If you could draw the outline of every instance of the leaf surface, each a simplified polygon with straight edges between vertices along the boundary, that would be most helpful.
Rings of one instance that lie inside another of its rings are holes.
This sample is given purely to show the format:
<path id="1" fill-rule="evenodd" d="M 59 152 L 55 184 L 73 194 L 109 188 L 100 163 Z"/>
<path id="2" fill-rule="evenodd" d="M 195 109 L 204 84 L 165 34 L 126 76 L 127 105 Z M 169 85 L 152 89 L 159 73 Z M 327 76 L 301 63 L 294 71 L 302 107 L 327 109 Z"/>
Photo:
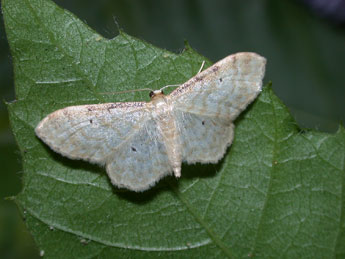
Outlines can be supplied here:
<path id="1" fill-rule="evenodd" d="M 181 179 L 167 178 L 145 193 L 134 193 L 113 187 L 103 169 L 85 162 L 69 160 L 53 152 L 35 136 L 34 129 L 40 120 L 57 109 L 72 105 L 122 101 L 149 100 L 147 91 L 110 95 L 101 93 L 145 88 L 158 89 L 165 85 L 182 83 L 197 73 L 204 58 L 195 52 L 187 45 L 185 51 L 178 55 L 157 48 L 123 33 L 112 39 L 105 39 L 92 30 L 72 14 L 58 7 L 51 0 L 2 0 L 3 10 L 7 33 L 14 62 L 16 101 L 8 105 L 12 128 L 23 157 L 24 187 L 16 200 L 28 227 L 40 248 L 48 258 L 123 257 L 156 257 L 160 256 L 192 258 L 209 257 L 305 257 L 316 258 L 345 256 L 344 183 L 345 131 L 341 127 L 336 134 L 327 134 L 313 131 L 300 131 L 287 109 L 274 94 L 270 87 L 265 87 L 258 99 L 236 120 L 235 141 L 222 161 L 216 165 L 183 166 Z"/>

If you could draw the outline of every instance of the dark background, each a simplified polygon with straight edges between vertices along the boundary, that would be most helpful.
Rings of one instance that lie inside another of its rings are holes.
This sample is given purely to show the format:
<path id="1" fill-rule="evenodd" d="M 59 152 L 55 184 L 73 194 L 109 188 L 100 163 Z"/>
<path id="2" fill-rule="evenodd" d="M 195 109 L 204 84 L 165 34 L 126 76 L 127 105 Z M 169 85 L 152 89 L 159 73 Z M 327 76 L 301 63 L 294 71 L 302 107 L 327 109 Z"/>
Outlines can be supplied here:
<path id="1" fill-rule="evenodd" d="M 274 91 L 287 106 L 301 127 L 330 132 L 335 132 L 341 122 L 345 120 L 345 1 L 331 0 L 217 0 L 213 1 L 205 0 L 196 1 L 180 0 L 169 1 L 157 0 L 55 0 L 56 3 L 74 13 L 99 33 L 108 38 L 118 35 L 117 23 L 126 33 L 173 52 L 180 53 L 184 47 L 184 40 L 188 40 L 189 44 L 200 53 L 211 60 L 216 61 L 232 53 L 243 51 L 254 51 L 266 57 L 268 61 L 265 83 L 272 81 Z M 0 34 L 0 119 L 0 258 L 31 258 L 38 257 L 38 251 L 19 217 L 15 204 L 3 198 L 15 195 L 21 190 L 21 169 L 19 153 L 9 127 L 8 117 L 4 101 L 15 100 L 13 74 L 10 53 L 4 30 L 4 24 L 1 16 Z"/>

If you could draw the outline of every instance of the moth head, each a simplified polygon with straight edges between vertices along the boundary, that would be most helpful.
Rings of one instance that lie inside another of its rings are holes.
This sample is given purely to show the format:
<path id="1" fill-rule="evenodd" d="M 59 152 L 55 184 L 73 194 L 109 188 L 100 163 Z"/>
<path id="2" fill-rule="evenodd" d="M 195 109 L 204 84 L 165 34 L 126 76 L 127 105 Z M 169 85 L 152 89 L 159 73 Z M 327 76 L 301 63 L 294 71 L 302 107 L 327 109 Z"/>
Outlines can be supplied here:
<path id="1" fill-rule="evenodd" d="M 164 96 L 164 94 L 163 90 L 153 90 L 155 91 L 151 91 L 149 94 L 149 95 L 151 99 L 151 100 L 159 96 Z"/>

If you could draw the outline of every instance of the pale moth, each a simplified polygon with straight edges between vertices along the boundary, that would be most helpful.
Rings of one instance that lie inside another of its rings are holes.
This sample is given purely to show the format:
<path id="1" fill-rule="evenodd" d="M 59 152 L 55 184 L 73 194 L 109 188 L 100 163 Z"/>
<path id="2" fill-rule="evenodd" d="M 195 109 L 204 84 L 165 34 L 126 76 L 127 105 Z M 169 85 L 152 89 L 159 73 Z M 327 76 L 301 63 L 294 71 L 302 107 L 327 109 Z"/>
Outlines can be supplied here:
<path id="1" fill-rule="evenodd" d="M 36 135 L 55 151 L 71 159 L 80 159 L 105 166 L 112 183 L 118 187 L 125 188 L 135 191 L 143 191 L 148 189 L 163 177 L 173 173 L 177 178 L 181 176 L 181 163 L 193 164 L 198 162 L 203 163 L 217 163 L 222 157 L 232 142 L 234 134 L 234 120 L 257 96 L 262 88 L 262 81 L 265 71 L 266 59 L 254 53 L 237 53 L 221 60 L 202 72 L 191 78 L 168 95 L 164 95 L 162 89 L 150 92 L 151 102 L 125 102 L 83 105 L 66 107 L 50 114 L 41 121 L 35 129 Z"/>

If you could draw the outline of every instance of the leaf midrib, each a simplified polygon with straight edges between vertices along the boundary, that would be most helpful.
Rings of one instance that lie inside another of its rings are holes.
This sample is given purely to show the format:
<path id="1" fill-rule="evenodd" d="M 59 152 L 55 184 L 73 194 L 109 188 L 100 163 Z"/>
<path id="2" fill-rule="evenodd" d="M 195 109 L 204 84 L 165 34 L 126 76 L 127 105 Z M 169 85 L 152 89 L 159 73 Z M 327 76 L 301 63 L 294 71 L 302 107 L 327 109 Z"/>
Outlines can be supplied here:
<path id="1" fill-rule="evenodd" d="M 274 102 L 270 92 L 269 96 L 271 104 L 273 116 L 274 117 L 273 122 L 274 120 L 274 138 L 272 154 L 271 168 L 269 177 L 269 181 L 267 189 L 267 192 L 262 210 L 259 221 L 252 249 L 251 248 L 251 253 L 254 257 L 256 252 L 260 234 L 262 230 L 264 217 L 267 207 L 268 201 L 271 196 L 270 194 L 272 189 L 272 181 L 273 175 L 276 169 L 275 163 L 276 160 L 277 162 L 278 143 L 278 131 L 277 120 L 277 116 L 274 105 Z"/>
<path id="2" fill-rule="evenodd" d="M 203 242 L 196 245 L 189 245 L 185 247 L 174 247 L 164 248 L 160 247 L 158 248 L 150 247 L 130 246 L 132 245 L 117 243 L 109 242 L 106 240 L 88 234 L 81 231 L 72 230 L 62 225 L 54 223 L 50 223 L 49 220 L 42 219 L 37 213 L 29 208 L 25 208 L 26 213 L 30 213 L 30 215 L 44 224 L 57 230 L 60 231 L 77 236 L 81 239 L 83 238 L 100 244 L 109 247 L 134 250 L 152 252 L 173 251 L 177 251 L 193 249 L 209 245 L 211 243 L 207 239 Z M 109 197 L 113 195 L 112 193 Z"/>
<path id="3" fill-rule="evenodd" d="M 203 219 L 197 214 L 193 208 L 187 201 L 183 196 L 180 191 L 176 189 L 173 185 L 170 185 L 171 189 L 172 189 L 176 196 L 187 209 L 189 212 L 195 219 L 204 229 L 209 236 L 212 240 L 227 256 L 227 257 L 232 258 L 232 253 L 230 250 L 213 231 Z"/>

